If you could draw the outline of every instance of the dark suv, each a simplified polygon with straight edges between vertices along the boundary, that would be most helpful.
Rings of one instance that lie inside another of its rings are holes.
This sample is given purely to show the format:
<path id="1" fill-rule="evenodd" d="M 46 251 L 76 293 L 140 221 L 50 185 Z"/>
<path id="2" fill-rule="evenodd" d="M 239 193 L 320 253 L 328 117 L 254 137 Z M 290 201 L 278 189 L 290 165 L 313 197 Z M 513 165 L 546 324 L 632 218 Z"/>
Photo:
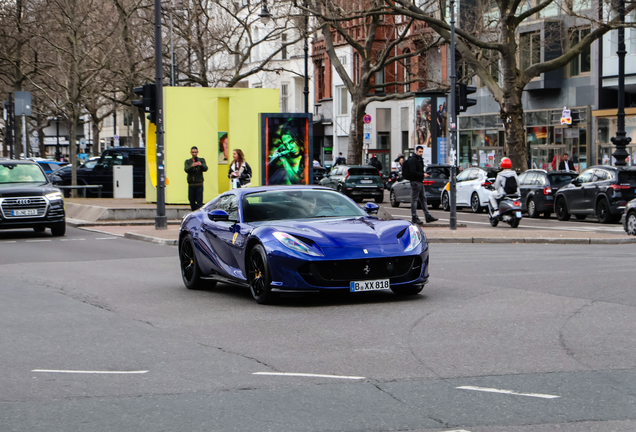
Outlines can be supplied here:
<path id="1" fill-rule="evenodd" d="M 582 220 L 589 216 L 597 216 L 599 223 L 610 223 L 619 221 L 628 201 L 636 197 L 636 169 L 620 169 L 608 166 L 594 166 L 585 170 L 568 185 L 560 189 L 555 196 L 555 212 L 558 219 L 564 221 L 568 221 L 571 215 L 575 215 L 576 219 Z"/>
<path id="2" fill-rule="evenodd" d="M 384 185 L 383 180 L 378 170 L 372 166 L 349 166 L 339 165 L 333 167 L 331 171 L 320 181 L 321 185 L 335 189 L 351 198 L 356 202 L 360 202 L 365 198 L 373 198 L 376 203 L 382 203 L 384 196 Z"/>
<path id="3" fill-rule="evenodd" d="M 50 227 L 53 236 L 64 236 L 66 227 L 63 197 L 60 191 L 51 184 L 44 171 L 37 162 L 17 160 L 0 160 L 0 229 L 32 228 L 37 232 L 41 232 Z"/>
<path id="4" fill-rule="evenodd" d="M 425 172 L 430 177 L 425 177 L 423 181 L 426 198 L 428 206 L 435 209 L 439 207 L 441 193 L 448 182 L 450 178 L 450 173 L 451 165 L 433 164 L 426 167 Z M 411 203 L 411 190 L 410 181 L 400 178 L 398 182 L 394 184 L 390 191 L 390 202 L 392 207 L 399 207 L 400 203 Z"/>
<path id="5" fill-rule="evenodd" d="M 549 172 L 539 169 L 533 169 L 525 172 L 519 176 L 519 187 L 521 194 L 522 211 L 528 212 L 528 217 L 535 218 L 542 214 L 545 218 L 549 218 L 554 209 L 554 197 L 559 189 L 569 184 L 577 175 L 575 172 L 559 171 Z"/>
<path id="6" fill-rule="evenodd" d="M 107 197 L 113 197 L 113 165 L 133 165 L 133 195 L 136 199 L 145 197 L 145 168 L 146 164 L 145 157 L 145 148 L 135 148 L 119 147 L 105 150 L 102 154 L 96 165 L 91 169 L 77 169 L 77 181 L 78 185 L 102 185 L 102 196 Z M 61 185 L 71 185 L 71 171 L 61 170 L 55 173 L 61 178 Z"/>

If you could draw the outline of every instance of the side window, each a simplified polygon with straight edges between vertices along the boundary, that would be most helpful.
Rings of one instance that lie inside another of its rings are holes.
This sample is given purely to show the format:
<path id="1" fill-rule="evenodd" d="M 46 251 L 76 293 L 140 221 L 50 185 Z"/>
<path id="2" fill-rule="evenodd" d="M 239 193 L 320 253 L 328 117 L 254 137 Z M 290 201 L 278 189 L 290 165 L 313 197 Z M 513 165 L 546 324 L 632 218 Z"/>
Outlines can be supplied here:
<path id="1" fill-rule="evenodd" d="M 532 173 L 528 173 L 523 183 L 525 185 L 533 185 L 534 183 L 534 179 L 535 179 L 537 175 L 535 172 L 530 172 Z"/>
<path id="2" fill-rule="evenodd" d="M 522 173 L 522 174 L 518 176 L 519 185 L 524 185 L 525 183 L 525 179 L 528 175 L 528 173 Z"/>
<path id="3" fill-rule="evenodd" d="M 470 172 L 473 170 L 469 169 L 462 172 L 458 175 L 456 180 L 460 182 L 462 181 L 466 181 L 469 178 Z"/>
<path id="4" fill-rule="evenodd" d="M 238 221 L 238 200 L 236 196 L 232 194 L 230 194 L 220 198 L 216 203 L 211 210 L 222 210 L 228 213 L 229 217 L 229 221 L 233 221 L 234 222 Z"/>
<path id="5" fill-rule="evenodd" d="M 585 171 L 579 175 L 577 179 L 578 179 L 579 183 L 587 183 L 592 181 L 594 170 L 590 169 Z"/>
<path id="6" fill-rule="evenodd" d="M 140 153 L 131 153 L 130 152 L 129 157 L 130 164 L 132 164 L 134 168 L 146 169 L 145 168 L 145 158 L 144 154 Z"/>
<path id="7" fill-rule="evenodd" d="M 103 165 L 108 168 L 112 167 L 114 165 L 122 165 L 123 161 L 123 156 L 121 152 L 110 152 L 106 154 L 105 154 L 102 161 Z"/>
<path id="8" fill-rule="evenodd" d="M 603 170 L 598 169 L 594 171 L 593 182 L 609 180 L 611 176 L 608 172 Z"/>
<path id="9" fill-rule="evenodd" d="M 535 181 L 535 184 L 542 186 L 544 186 L 548 184 L 547 175 L 543 174 L 539 173 L 541 174 L 537 174 L 537 177 Z"/>
<path id="10" fill-rule="evenodd" d="M 476 169 L 471 169 L 468 178 L 468 180 L 475 180 L 479 179 L 480 171 Z"/>

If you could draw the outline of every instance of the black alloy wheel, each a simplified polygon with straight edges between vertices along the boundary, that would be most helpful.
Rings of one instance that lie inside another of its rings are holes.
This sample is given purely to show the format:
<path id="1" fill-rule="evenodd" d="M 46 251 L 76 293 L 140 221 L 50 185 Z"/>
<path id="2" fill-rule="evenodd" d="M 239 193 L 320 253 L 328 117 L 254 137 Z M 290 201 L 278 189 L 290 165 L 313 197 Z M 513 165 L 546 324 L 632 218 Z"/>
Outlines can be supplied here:
<path id="1" fill-rule="evenodd" d="M 206 283 L 201 279 L 202 273 L 198 265 L 198 263 L 194 249 L 194 244 L 190 234 L 186 234 L 182 239 L 179 246 L 179 255 L 181 272 L 183 281 L 186 288 L 193 290 L 202 289 L 206 287 Z M 212 287 L 217 283 L 213 281 L 210 281 L 209 287 Z"/>
<path id="2" fill-rule="evenodd" d="M 450 211 L 450 205 L 449 196 L 447 192 L 444 192 L 442 196 L 441 205 L 442 209 L 445 211 Z"/>
<path id="3" fill-rule="evenodd" d="M 538 218 L 539 216 L 538 212 L 536 210 L 536 206 L 535 202 L 533 198 L 530 198 L 527 203 L 527 205 L 528 217 L 533 218 Z"/>
<path id="4" fill-rule="evenodd" d="M 636 235 L 636 211 L 632 210 L 627 214 L 626 219 L 627 217 L 626 224 L 626 231 L 628 235 Z"/>
<path id="5" fill-rule="evenodd" d="M 570 215 L 567 210 L 566 203 L 564 198 L 560 197 L 557 201 L 555 205 L 555 210 L 556 216 L 559 221 L 567 221 L 570 219 Z"/>
<path id="6" fill-rule="evenodd" d="M 391 189 L 390 194 L 390 203 L 392 207 L 396 208 L 400 206 L 400 202 L 397 199 L 395 193 L 393 189 Z"/>
<path id="7" fill-rule="evenodd" d="M 248 280 L 253 298 L 260 304 L 269 304 L 273 299 L 274 295 L 271 291 L 271 277 L 267 260 L 267 256 L 265 250 L 260 244 L 253 247 L 250 251 L 248 259 Z"/>
<path id="8" fill-rule="evenodd" d="M 481 206 L 478 194 L 474 192 L 471 197 L 471 209 L 473 213 L 480 213 L 484 210 Z"/>
<path id="9" fill-rule="evenodd" d="M 596 215 L 598 219 L 599 223 L 606 224 L 613 222 L 613 219 L 610 210 L 609 205 L 606 199 L 603 198 L 598 201 L 596 208 Z"/>

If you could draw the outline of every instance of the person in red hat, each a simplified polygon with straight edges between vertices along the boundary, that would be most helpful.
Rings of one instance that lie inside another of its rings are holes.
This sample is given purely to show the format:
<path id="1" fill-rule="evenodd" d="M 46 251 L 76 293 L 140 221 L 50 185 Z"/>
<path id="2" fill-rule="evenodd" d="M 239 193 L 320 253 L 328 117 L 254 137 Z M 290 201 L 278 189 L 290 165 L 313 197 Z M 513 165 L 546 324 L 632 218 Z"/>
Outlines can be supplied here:
<path id="1" fill-rule="evenodd" d="M 493 218 L 499 217 L 499 207 L 498 200 L 507 195 L 520 195 L 518 178 L 516 172 L 510 168 L 512 168 L 511 160 L 506 157 L 501 159 L 500 165 L 503 170 L 499 173 L 493 186 L 495 190 L 490 193 L 489 200 L 492 207 L 494 209 Z"/>

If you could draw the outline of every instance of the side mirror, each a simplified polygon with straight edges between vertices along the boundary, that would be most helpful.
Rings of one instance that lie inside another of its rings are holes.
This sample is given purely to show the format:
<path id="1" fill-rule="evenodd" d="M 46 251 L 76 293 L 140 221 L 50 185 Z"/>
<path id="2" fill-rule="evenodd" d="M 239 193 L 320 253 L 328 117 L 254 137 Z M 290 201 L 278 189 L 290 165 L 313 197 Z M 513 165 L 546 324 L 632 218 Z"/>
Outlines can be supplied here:
<path id="1" fill-rule="evenodd" d="M 62 178 L 57 175 L 51 175 L 50 178 L 51 183 L 55 184 L 62 183 Z"/>
<path id="2" fill-rule="evenodd" d="M 369 214 L 377 214 L 379 210 L 379 206 L 377 204 L 368 202 L 370 203 L 366 203 L 364 207 L 365 211 Z"/>
<path id="3" fill-rule="evenodd" d="M 217 209 L 213 210 L 208 213 L 208 218 L 213 221 L 228 221 L 229 219 L 229 215 L 226 211 Z"/>

